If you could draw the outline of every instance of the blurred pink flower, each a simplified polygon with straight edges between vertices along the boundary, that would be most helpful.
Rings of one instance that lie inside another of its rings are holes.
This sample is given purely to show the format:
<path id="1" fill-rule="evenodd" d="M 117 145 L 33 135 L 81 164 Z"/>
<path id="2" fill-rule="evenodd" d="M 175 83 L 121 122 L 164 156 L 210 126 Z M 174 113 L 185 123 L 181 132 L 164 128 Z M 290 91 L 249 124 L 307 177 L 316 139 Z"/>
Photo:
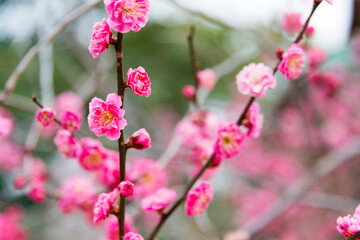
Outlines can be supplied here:
<path id="1" fill-rule="evenodd" d="M 133 133 L 129 139 L 126 144 L 127 147 L 131 148 L 131 147 L 136 149 L 139 150 L 143 150 L 149 148 L 151 148 L 151 139 L 149 133 L 147 132 L 145 128 L 142 128 L 137 131 Z"/>
<path id="2" fill-rule="evenodd" d="M 134 193 L 133 197 L 136 198 L 140 197 L 144 197 L 154 192 L 158 189 L 164 186 L 166 179 L 165 171 L 156 161 L 149 159 L 143 158 L 145 159 L 140 159 L 135 161 L 131 164 L 130 169 L 126 172 L 128 172 L 128 180 L 136 184 L 136 190 Z"/>
<path id="3" fill-rule="evenodd" d="M 39 158 L 33 160 L 28 171 L 29 177 L 30 179 L 27 192 L 27 196 L 33 201 L 38 203 L 43 202 L 46 198 L 45 184 L 46 180 L 46 167 L 43 161 Z"/>
<path id="4" fill-rule="evenodd" d="M 54 137 L 54 142 L 60 154 L 68 158 L 75 158 L 79 157 L 80 153 L 82 152 L 82 148 L 79 141 L 72 135 L 70 131 L 66 130 L 59 130 L 57 133 L 55 139 Z"/>
<path id="5" fill-rule="evenodd" d="M 10 172 L 15 169 L 21 166 L 22 166 L 23 162 L 24 152 L 22 148 L 18 145 L 4 138 L 0 138 L 0 153 L 1 151 L 0 158 L 0 170 L 4 172 Z"/>
<path id="6" fill-rule="evenodd" d="M 256 98 L 261 98 L 265 96 L 267 89 L 274 89 L 276 86 L 276 79 L 273 75 L 273 70 L 262 63 L 256 64 L 252 63 L 249 65 L 244 67 L 236 76 L 236 82 L 238 89 L 239 93 L 246 95 L 250 95 Z"/>
<path id="7" fill-rule="evenodd" d="M 16 205 L 12 205 L 12 206 L 6 208 L 4 212 L 0 214 L 0 239 L 3 240 L 24 240 L 28 239 L 28 232 L 24 227 L 20 225 L 20 221 L 24 218 L 24 213 L 23 209 Z"/>
<path id="8" fill-rule="evenodd" d="M 61 183 L 59 195 L 58 205 L 62 212 L 67 213 L 71 213 L 73 210 L 78 209 L 85 211 L 93 210 L 92 209 L 96 200 L 97 191 L 95 187 L 91 180 L 83 176 L 79 175 L 80 176 L 74 176 L 66 179 Z"/>
<path id="9" fill-rule="evenodd" d="M 205 182 L 201 182 L 199 185 L 194 188 L 194 190 L 190 190 L 186 198 L 185 207 L 185 214 L 190 217 L 191 217 L 202 214 L 204 210 L 208 207 L 210 202 L 213 198 L 213 189 L 209 183 Z"/>
<path id="10" fill-rule="evenodd" d="M 79 130 L 79 129 L 81 125 L 81 117 L 78 115 L 70 111 L 65 111 L 61 116 L 61 120 L 62 126 L 63 128 L 71 131 L 75 131 Z"/>
<path id="11" fill-rule="evenodd" d="M 115 201 L 117 196 L 117 189 L 114 189 L 112 192 L 108 193 L 101 193 L 98 197 L 98 199 L 94 206 L 94 207 L 93 211 L 94 215 L 93 221 L 95 225 L 96 224 L 108 217 L 109 214 L 112 209 L 112 205 Z"/>
<path id="12" fill-rule="evenodd" d="M 107 97 L 106 102 L 96 97 L 92 99 L 89 105 L 89 109 L 88 122 L 90 130 L 93 131 L 96 136 L 102 136 L 106 135 L 109 140 L 117 140 L 120 136 L 120 130 L 124 129 L 128 122 L 123 118 L 125 111 L 119 107 L 123 106 L 122 105 L 121 97 L 114 93 L 110 93 Z"/>
<path id="13" fill-rule="evenodd" d="M 207 90 L 211 91 L 214 87 L 216 83 L 216 75 L 214 71 L 212 69 L 208 68 L 207 69 L 197 72 L 197 77 L 199 86 Z"/>
<path id="14" fill-rule="evenodd" d="M 132 232 L 128 232 L 124 237 L 123 240 L 144 240 L 144 238 L 140 235 Z"/>
<path id="15" fill-rule="evenodd" d="M 82 151 L 79 157 L 79 162 L 82 167 L 86 170 L 96 170 L 102 167 L 102 166 L 104 162 L 107 157 L 105 150 L 100 141 L 90 138 L 83 138 L 81 141 L 82 147 Z"/>
<path id="16" fill-rule="evenodd" d="M 327 60 L 327 56 L 326 52 L 321 49 L 317 47 L 311 47 L 307 50 L 308 60 L 309 58 L 309 63 L 310 67 L 317 67 Z"/>
<path id="17" fill-rule="evenodd" d="M 19 189 L 19 190 L 24 188 L 28 183 L 28 179 L 25 175 L 21 174 L 19 174 L 15 176 L 13 180 L 13 185 L 15 189 Z"/>
<path id="18" fill-rule="evenodd" d="M 148 14 L 150 6 L 150 0 L 104 0 L 105 9 L 109 15 L 108 22 L 111 28 L 118 32 L 125 33 L 131 30 L 137 32 L 141 30 L 146 24 L 148 20 Z"/>
<path id="19" fill-rule="evenodd" d="M 108 220 L 105 226 L 106 236 L 106 240 L 119 240 L 119 226 L 118 219 L 114 216 L 109 216 Z M 126 215 L 125 216 L 125 234 L 129 232 L 134 232 L 136 231 L 132 223 L 132 218 Z"/>
<path id="20" fill-rule="evenodd" d="M 112 189 L 118 187 L 118 186 L 120 182 L 119 176 L 120 172 L 119 163 L 119 152 L 110 150 L 104 149 L 104 156 L 102 165 L 96 172 L 96 177 L 99 182 L 105 186 Z"/>
<path id="21" fill-rule="evenodd" d="M 9 136 L 13 128 L 14 122 L 14 121 L 13 117 L 10 112 L 5 109 L 1 107 L 0 108 L 0 137 L 5 137 L 5 138 Z"/>
<path id="22" fill-rule="evenodd" d="M 81 119 L 84 112 L 84 103 L 82 99 L 76 94 L 72 92 L 68 91 L 69 92 L 64 92 L 58 95 L 55 100 L 55 109 L 59 116 L 62 116 L 66 111 L 70 111 L 76 114 Z"/>
<path id="23" fill-rule="evenodd" d="M 301 13 L 294 12 L 292 13 L 287 13 L 285 14 L 280 22 L 280 26 L 286 31 L 290 34 L 295 34 L 301 31 L 303 25 L 301 22 Z"/>
<path id="24" fill-rule="evenodd" d="M 142 210 L 145 211 L 159 211 L 163 209 L 171 203 L 176 197 L 176 193 L 174 190 L 165 188 L 160 188 L 162 189 L 159 189 L 154 193 L 148 196 L 142 200 Z"/>
<path id="25" fill-rule="evenodd" d="M 298 44 L 294 43 L 289 48 L 287 52 L 283 53 L 281 62 L 279 65 L 278 69 L 281 73 L 285 75 L 286 80 L 294 79 L 298 78 L 304 67 L 306 58 L 306 54 L 305 52 Z"/>
<path id="26" fill-rule="evenodd" d="M 218 133 L 218 137 L 215 143 L 214 148 L 215 152 L 222 157 L 229 158 L 233 157 L 234 156 L 238 153 L 239 153 L 242 147 L 245 137 L 238 125 L 234 123 L 230 123 L 228 124 L 224 124 L 219 127 Z"/>
<path id="27" fill-rule="evenodd" d="M 100 22 L 95 23 L 93 27 L 92 34 L 89 47 L 88 48 L 89 52 L 92 54 L 93 58 L 97 58 L 98 57 L 100 53 L 104 52 L 108 48 L 110 43 L 110 39 L 112 38 L 112 33 L 110 28 L 105 18 L 102 18 L 104 19 Z"/>
<path id="28" fill-rule="evenodd" d="M 190 85 L 185 85 L 182 89 L 182 94 L 185 98 L 190 100 L 194 99 L 194 98 L 196 94 L 196 90 L 194 86 Z"/>
<path id="29" fill-rule="evenodd" d="M 36 115 L 36 117 L 37 121 L 41 123 L 44 127 L 48 126 L 54 119 L 55 117 L 55 113 L 53 109 L 49 108 L 41 108 Z"/>
<path id="30" fill-rule="evenodd" d="M 151 82 L 148 76 L 148 75 L 143 67 L 139 66 L 139 67 L 133 70 L 132 68 L 128 69 L 127 72 L 127 78 L 125 82 L 125 85 L 131 89 L 136 95 L 143 95 L 147 97 L 149 97 L 151 93 Z"/>

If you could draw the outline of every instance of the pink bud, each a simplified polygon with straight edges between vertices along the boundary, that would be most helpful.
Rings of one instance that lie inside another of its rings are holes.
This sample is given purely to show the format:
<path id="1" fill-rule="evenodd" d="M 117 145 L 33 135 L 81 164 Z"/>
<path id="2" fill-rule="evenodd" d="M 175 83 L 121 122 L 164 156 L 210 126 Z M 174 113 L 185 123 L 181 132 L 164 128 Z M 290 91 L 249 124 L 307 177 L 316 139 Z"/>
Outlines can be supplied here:
<path id="1" fill-rule="evenodd" d="M 185 85 L 182 89 L 182 93 L 185 98 L 191 100 L 193 100 L 196 94 L 196 90 L 194 86 L 190 85 Z"/>
<path id="2" fill-rule="evenodd" d="M 143 150 L 151 147 L 151 139 L 149 134 L 146 130 L 145 128 L 142 128 L 140 129 L 132 134 L 132 135 L 126 143 L 126 146 L 129 148 L 134 148 L 139 150 Z"/>
<path id="3" fill-rule="evenodd" d="M 14 188 L 19 189 L 19 190 L 24 188 L 27 185 L 28 181 L 28 180 L 24 175 L 20 174 L 16 176 L 15 176 L 13 180 L 13 184 Z"/>
<path id="4" fill-rule="evenodd" d="M 132 196 L 134 191 L 134 184 L 132 182 L 125 180 L 126 181 L 122 181 L 119 185 L 119 189 L 120 195 L 124 196 L 125 197 Z"/>

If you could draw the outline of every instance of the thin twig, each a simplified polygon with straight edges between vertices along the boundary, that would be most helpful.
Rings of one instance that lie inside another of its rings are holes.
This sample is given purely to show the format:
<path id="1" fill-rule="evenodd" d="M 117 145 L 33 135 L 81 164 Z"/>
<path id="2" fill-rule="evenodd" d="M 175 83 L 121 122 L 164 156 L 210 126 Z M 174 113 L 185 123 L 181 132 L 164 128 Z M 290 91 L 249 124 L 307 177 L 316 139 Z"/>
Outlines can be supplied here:
<path id="1" fill-rule="evenodd" d="M 0 94 L 0 105 L 2 105 L 7 98 L 10 93 L 15 90 L 15 89 L 20 77 L 23 73 L 29 64 L 32 60 L 42 48 L 55 39 L 56 36 L 62 32 L 65 28 L 79 17 L 97 5 L 102 0 L 94 0 L 83 5 L 78 8 L 66 16 L 62 22 L 57 25 L 51 33 L 42 39 L 28 51 L 25 55 L 21 60 L 15 69 L 6 82 L 4 89 Z"/>
<path id="2" fill-rule="evenodd" d="M 199 86 L 198 76 L 197 78 L 198 72 L 199 64 L 196 59 L 195 49 L 193 40 L 195 31 L 195 26 L 192 25 L 190 28 L 190 31 L 187 37 L 189 48 L 190 56 L 190 60 L 192 68 L 192 71 L 195 83 L 195 89 L 197 90 Z M 197 98 L 196 93 L 195 96 L 193 100 L 195 107 L 198 107 Z"/>
<path id="3" fill-rule="evenodd" d="M 122 100 L 122 104 L 121 108 L 123 109 L 124 105 L 124 97 L 125 87 L 123 73 L 123 34 L 118 32 L 118 37 L 117 42 L 115 46 L 116 54 L 117 78 L 117 92 L 119 96 L 120 96 Z M 125 181 L 126 150 L 124 140 L 124 132 L 122 129 L 120 132 L 120 137 L 118 140 L 119 158 L 120 156 L 120 182 Z M 124 236 L 125 232 L 125 197 L 120 194 L 120 202 L 118 218 L 119 228 L 120 229 L 119 234 L 119 239 L 122 240 Z"/>

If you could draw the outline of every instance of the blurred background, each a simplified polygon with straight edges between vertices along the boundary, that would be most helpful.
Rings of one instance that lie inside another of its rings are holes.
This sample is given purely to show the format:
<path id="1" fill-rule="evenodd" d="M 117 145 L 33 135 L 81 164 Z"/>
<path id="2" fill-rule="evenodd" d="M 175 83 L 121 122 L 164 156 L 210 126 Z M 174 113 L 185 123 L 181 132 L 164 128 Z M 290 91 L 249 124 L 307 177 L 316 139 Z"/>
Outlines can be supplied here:
<path id="1" fill-rule="evenodd" d="M 250 236 L 255 239 L 301 239 L 316 238 L 339 239 L 343 236 L 336 231 L 336 218 L 353 212 L 360 201 L 360 185 L 357 181 L 360 160 L 358 138 L 360 130 L 360 39 L 358 33 L 360 25 L 360 0 L 334 0 L 334 4 L 322 3 L 310 23 L 314 30 L 304 47 L 307 51 L 314 47 L 322 50 L 327 57 L 318 68 L 325 80 L 320 84 L 311 78 L 310 63 L 297 83 L 287 81 L 277 73 L 278 87 L 259 102 L 265 118 L 261 139 L 250 140 L 241 154 L 233 159 L 224 161 L 213 177 L 207 177 L 215 189 L 215 197 L 206 213 L 196 218 L 185 218 L 182 208 L 178 210 L 159 235 L 159 239 L 208 239 L 243 240 Z M 279 47 L 288 48 L 295 36 L 283 30 L 280 23 L 286 13 L 300 13 L 304 23 L 312 7 L 312 0 L 260 0 L 256 1 L 236 0 L 151 0 L 149 22 L 142 31 L 126 33 L 124 39 L 124 69 L 142 66 L 148 71 L 152 84 L 152 95 L 148 98 L 135 96 L 129 90 L 126 94 L 126 137 L 144 126 L 152 137 L 152 149 L 128 154 L 129 161 L 144 158 L 158 160 L 166 169 L 168 177 L 167 186 L 176 189 L 179 195 L 188 178 L 190 149 L 182 145 L 175 131 L 177 123 L 193 109 L 180 92 L 185 84 L 194 84 L 186 36 L 192 24 L 196 27 L 194 43 L 201 70 L 212 67 L 217 77 L 217 84 L 211 92 L 199 89 L 201 108 L 216 113 L 220 122 L 235 121 L 247 100 L 236 91 L 235 76 L 246 65 L 252 62 L 263 62 L 272 68 L 276 62 L 275 50 Z M 25 190 L 15 190 L 12 181 L 22 163 L 15 167 L 5 167 L 12 155 L 3 147 L 10 141 L 23 149 L 31 149 L 46 162 L 50 180 L 47 187 L 55 192 L 62 179 L 77 174 L 85 174 L 76 161 L 70 161 L 59 155 L 53 141 L 56 130 L 45 130 L 35 124 L 34 117 L 37 109 L 29 97 L 34 94 L 45 106 L 54 106 L 56 96 L 67 91 L 75 92 L 83 100 L 85 109 L 94 96 L 105 99 L 108 93 L 116 91 L 115 54 L 111 48 L 95 60 L 87 50 L 93 24 L 107 17 L 102 0 L 70 23 L 50 43 L 43 46 L 19 78 L 15 91 L 11 92 L 3 106 L 14 115 L 15 126 L 10 139 L 0 141 L 0 164 L 0 207 L 2 212 L 11 202 L 22 205 L 26 213 L 22 223 L 29 231 L 29 239 L 105 239 L 103 226 L 93 226 L 82 213 L 63 214 L 57 207 L 57 201 L 50 199 L 40 204 L 35 204 L 25 196 Z M 32 47 L 62 25 L 72 11 L 95 2 L 82 0 L 0 0 L 0 88 L 3 89 L 8 79 L 24 56 Z M 129 211 L 139 232 L 147 236 L 158 216 L 140 214 L 135 210 L 140 205 L 135 201 L 130 204 Z M 81 132 L 87 136 L 96 137 L 88 130 L 85 112 Z M 106 148 L 116 150 L 117 144 L 100 138 Z"/>

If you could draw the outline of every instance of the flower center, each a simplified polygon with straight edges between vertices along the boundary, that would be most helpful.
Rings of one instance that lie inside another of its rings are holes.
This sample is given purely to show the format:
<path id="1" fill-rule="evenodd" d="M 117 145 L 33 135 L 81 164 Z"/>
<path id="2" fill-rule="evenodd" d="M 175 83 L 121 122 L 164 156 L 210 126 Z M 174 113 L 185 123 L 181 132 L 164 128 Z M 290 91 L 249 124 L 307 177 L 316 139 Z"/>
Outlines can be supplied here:
<path id="1" fill-rule="evenodd" d="M 222 138 L 223 144 L 225 144 L 226 145 L 231 143 L 232 140 L 231 139 L 229 136 L 225 136 Z"/>
<path id="2" fill-rule="evenodd" d="M 101 121 L 105 124 L 107 125 L 111 123 L 114 117 L 114 116 L 111 112 L 107 111 L 103 113 L 102 116 Z"/>

